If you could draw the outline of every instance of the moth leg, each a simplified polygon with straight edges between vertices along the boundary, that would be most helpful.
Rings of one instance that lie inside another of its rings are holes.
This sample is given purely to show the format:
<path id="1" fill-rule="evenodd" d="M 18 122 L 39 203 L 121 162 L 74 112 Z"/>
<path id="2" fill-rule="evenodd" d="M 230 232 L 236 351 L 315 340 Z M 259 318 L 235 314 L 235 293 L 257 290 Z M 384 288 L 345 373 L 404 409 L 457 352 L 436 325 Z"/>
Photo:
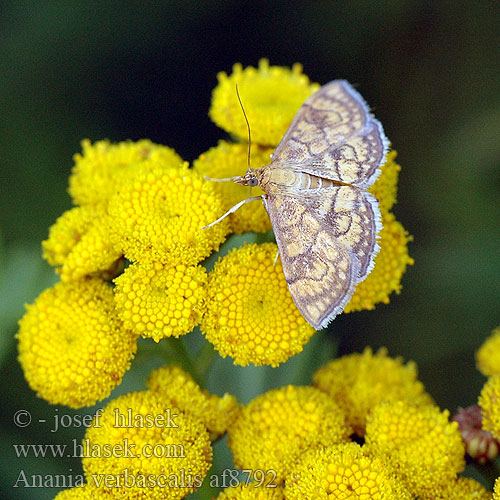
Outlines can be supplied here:
<path id="1" fill-rule="evenodd" d="M 201 230 L 207 229 L 208 228 L 218 223 L 224 219 L 226 217 L 237 210 L 243 205 L 249 202 L 257 200 L 262 200 L 264 195 L 260 195 L 260 196 L 253 197 L 243 200 L 235 205 L 231 208 L 224 214 L 216 220 L 208 225 L 201 228 Z"/>
<path id="2" fill-rule="evenodd" d="M 279 250 L 278 250 L 275 257 L 273 264 L 273 267 L 275 267 L 279 256 Z"/>

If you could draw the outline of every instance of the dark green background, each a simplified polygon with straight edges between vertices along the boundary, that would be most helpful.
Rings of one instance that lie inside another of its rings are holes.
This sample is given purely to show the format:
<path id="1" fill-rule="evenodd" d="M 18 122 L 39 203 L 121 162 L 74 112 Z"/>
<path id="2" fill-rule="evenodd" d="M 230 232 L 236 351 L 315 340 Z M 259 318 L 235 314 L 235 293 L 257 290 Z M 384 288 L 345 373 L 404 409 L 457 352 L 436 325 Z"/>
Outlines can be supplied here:
<path id="1" fill-rule="evenodd" d="M 13 443 L 67 443 L 82 437 L 82 428 L 53 433 L 39 419 L 52 419 L 56 409 L 36 397 L 26 385 L 16 359 L 14 333 L 25 302 L 31 302 L 54 278 L 51 269 L 41 260 L 40 241 L 46 237 L 49 225 L 71 204 L 65 189 L 73 158 L 82 138 L 119 140 L 145 138 L 174 147 L 186 160 L 193 160 L 223 136 L 206 115 L 218 70 L 230 71 L 233 62 L 256 65 L 260 57 L 269 57 L 271 64 L 287 65 L 300 61 L 313 81 L 324 83 L 339 77 L 356 84 L 381 120 L 402 165 L 396 214 L 415 238 L 410 251 L 416 262 L 403 278 L 404 292 L 373 312 L 344 315 L 333 322 L 327 339 L 316 338 L 303 353 L 279 370 L 232 367 L 229 361 L 218 361 L 210 377 L 210 387 L 217 392 L 231 391 L 245 401 L 271 386 L 308 381 L 312 369 L 326 357 L 361 349 L 366 345 L 388 347 L 390 354 L 417 361 L 421 378 L 440 406 L 452 410 L 475 402 L 484 380 L 474 367 L 474 351 L 493 328 L 500 324 L 499 194 L 500 186 L 500 95 L 498 2 L 414 1 L 207 1 L 177 1 L 163 2 L 15 1 L 0 5 L 0 215 L 1 247 L 0 290 L 1 481 L 0 492 L 7 498 L 54 498 L 56 490 L 11 489 L 21 469 L 30 474 L 78 474 L 79 459 L 15 459 Z M 161 357 L 142 354 L 117 393 L 142 388 L 149 369 L 161 363 Z M 35 422 L 26 429 L 18 429 L 11 420 L 18 409 L 29 409 Z M 75 413 L 59 407 L 59 413 Z"/>

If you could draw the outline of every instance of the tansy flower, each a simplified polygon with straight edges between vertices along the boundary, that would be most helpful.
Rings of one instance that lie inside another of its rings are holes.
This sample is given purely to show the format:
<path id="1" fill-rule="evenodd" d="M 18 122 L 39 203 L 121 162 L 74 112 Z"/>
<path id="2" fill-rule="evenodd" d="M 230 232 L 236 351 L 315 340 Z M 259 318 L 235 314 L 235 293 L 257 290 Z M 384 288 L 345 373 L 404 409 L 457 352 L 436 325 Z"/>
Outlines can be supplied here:
<path id="1" fill-rule="evenodd" d="M 157 169 L 153 171 L 137 171 L 129 182 L 121 185 L 119 191 L 110 199 L 108 211 L 114 221 L 113 230 L 117 243 L 124 251 L 127 258 L 133 261 L 149 258 L 173 265 L 182 263 L 189 266 L 197 263 L 219 247 L 229 230 L 229 223 L 226 219 L 205 230 L 200 229 L 214 221 L 224 213 L 223 203 L 211 184 L 185 165 L 181 167 Z"/>
<path id="2" fill-rule="evenodd" d="M 106 490 L 114 498 L 152 499 L 181 499 L 198 488 L 211 465 L 212 451 L 207 430 L 200 421 L 182 412 L 170 404 L 166 399 L 151 391 L 143 391 L 127 394 L 109 402 L 100 416 L 98 423 L 88 428 L 83 443 L 84 448 L 82 464 L 88 482 L 107 475 L 117 482 L 112 485 L 108 484 Z M 104 454 L 103 449 L 122 449 L 125 445 L 128 453 L 120 452 Z"/>
<path id="3" fill-rule="evenodd" d="M 397 154 L 396 150 L 392 150 L 387 154 L 385 162 L 380 169 L 381 173 L 373 185 L 368 190 L 376 197 L 379 202 L 379 208 L 382 214 L 385 214 L 390 211 L 396 202 L 398 177 L 401 169 L 400 165 L 395 162 Z"/>
<path id="4" fill-rule="evenodd" d="M 419 496 L 419 500 L 492 500 L 492 494 L 485 489 L 480 483 L 473 479 L 463 477 L 459 477 L 436 487 L 435 491 Z"/>
<path id="5" fill-rule="evenodd" d="M 221 140 L 218 145 L 200 156 L 193 164 L 193 168 L 202 175 L 214 178 L 227 178 L 237 176 L 242 176 L 247 172 L 248 143 L 231 143 Z M 272 228 L 269 218 L 262 202 L 256 201 L 244 205 L 229 216 L 231 223 L 232 231 L 238 234 L 248 231 L 264 232 Z M 213 182 L 215 190 L 219 193 L 224 204 L 225 210 L 228 210 L 239 202 L 249 197 L 262 195 L 263 191 L 257 187 L 251 190 L 248 187 L 229 181 L 227 182 Z M 252 168 L 262 167 L 270 163 L 270 155 L 274 148 L 265 148 L 253 145 L 251 151 Z"/>
<path id="6" fill-rule="evenodd" d="M 102 140 L 93 144 L 87 139 L 82 141 L 82 152 L 74 155 L 74 166 L 69 181 L 69 191 L 75 204 L 83 205 L 92 204 L 102 204 L 108 201 L 117 188 L 117 183 L 123 180 L 127 181 L 129 170 L 139 164 L 146 164 L 149 169 L 159 165 L 165 167 L 169 166 L 176 167 L 182 165 L 182 160 L 172 148 L 155 144 L 148 140 L 141 140 L 137 142 L 128 141 L 113 144 L 106 140 Z"/>
<path id="7" fill-rule="evenodd" d="M 491 432 L 496 439 L 500 440 L 500 374 L 489 377 L 480 394 L 478 403 L 482 411 L 482 425 L 484 429 Z"/>
<path id="8" fill-rule="evenodd" d="M 308 77 L 303 74 L 301 65 L 295 64 L 292 69 L 276 66 L 269 66 L 268 60 L 260 59 L 258 68 L 250 67 L 243 69 L 241 64 L 235 64 L 231 75 L 221 72 L 217 76 L 219 82 L 212 95 L 212 102 L 209 114 L 212 120 L 220 127 L 241 139 L 246 139 L 248 135 L 246 122 L 238 100 L 235 89 L 237 85 L 244 108 L 251 127 L 252 141 L 262 145 L 277 146 L 299 108 L 310 95 L 319 89 L 319 85 L 310 83 Z"/>
<path id="9" fill-rule="evenodd" d="M 382 215 L 382 229 L 379 235 L 380 251 L 375 259 L 373 269 L 364 281 L 358 284 L 351 299 L 344 309 L 345 313 L 362 310 L 373 310 L 377 303 L 389 303 L 389 297 L 393 292 L 400 293 L 401 289 L 401 279 L 408 265 L 412 265 L 414 261 L 408 254 L 407 245 L 411 238 L 392 213 L 388 212 Z"/>
<path id="10" fill-rule="evenodd" d="M 380 401 L 387 400 L 396 401 L 402 399 L 408 400 L 416 404 L 432 404 L 432 399 L 425 391 L 423 384 L 417 378 L 417 365 L 411 361 L 405 365 L 400 357 L 396 358 L 388 358 L 387 351 L 384 347 L 374 354 L 370 348 L 366 348 L 362 354 L 355 353 L 330 362 L 319 369 L 314 376 L 314 385 L 327 394 L 345 411 L 348 421 L 354 428 L 358 435 L 364 435 L 366 419 L 370 412 Z"/>
<path id="11" fill-rule="evenodd" d="M 275 366 L 301 351 L 304 343 L 316 332 L 305 320 L 295 305 L 288 289 L 279 260 L 274 264 L 278 246 L 270 242 L 260 245 L 254 244 L 235 249 L 218 261 L 209 276 L 207 295 L 207 310 L 201 322 L 201 330 L 223 357 L 231 356 L 236 364 L 245 366 L 250 363 L 257 365 L 267 364 Z"/>
<path id="12" fill-rule="evenodd" d="M 500 500 L 500 478 L 497 478 L 494 485 L 493 500 Z"/>
<path id="13" fill-rule="evenodd" d="M 94 486 L 92 482 L 81 486 L 76 486 L 72 488 L 61 491 L 53 500 L 91 500 L 95 499 L 100 500 L 110 499 L 110 496 L 104 491 Z"/>
<path id="14" fill-rule="evenodd" d="M 493 330 L 491 335 L 482 345 L 476 353 L 476 361 L 479 371 L 486 376 L 500 374 L 500 326 Z"/>
<path id="15" fill-rule="evenodd" d="M 60 266 L 57 271 L 61 276 L 62 281 L 74 280 L 90 275 L 105 276 L 113 270 L 122 255 L 120 248 L 114 245 L 110 239 L 109 228 L 110 223 L 103 206 L 92 206 L 76 207 L 65 212 L 50 229 L 49 238 L 42 243 L 44 257 L 51 265 Z"/>
<path id="16" fill-rule="evenodd" d="M 236 417 L 240 409 L 237 399 L 233 396 L 227 393 L 220 397 L 200 388 L 190 375 L 177 366 L 165 366 L 153 371 L 148 378 L 147 385 L 149 389 L 167 398 L 182 411 L 201 420 L 211 434 L 211 439 L 214 440 L 226 432 L 227 427 Z"/>
<path id="17" fill-rule="evenodd" d="M 332 500 L 336 499 L 385 500 L 410 500 L 412 497 L 402 483 L 394 475 L 379 459 L 365 455 L 362 448 L 357 443 L 347 443 L 328 447 L 317 447 L 306 451 L 290 472 L 286 479 L 285 495 L 288 500 Z"/>
<path id="18" fill-rule="evenodd" d="M 258 477 L 255 482 L 244 483 L 240 483 L 236 486 L 230 486 L 226 488 L 218 495 L 217 500 L 284 500 L 284 492 L 282 488 L 277 486 L 273 483 L 267 485 L 260 476 L 265 474 L 267 471 L 253 471 L 253 475 Z M 269 470 L 268 475 L 268 479 L 272 479 L 273 472 Z"/>
<path id="19" fill-rule="evenodd" d="M 113 388 L 120 383 L 123 375 L 128 368 L 136 350 L 136 336 L 125 329 L 115 310 L 112 289 L 101 280 L 94 278 L 66 283 L 59 283 L 43 292 L 32 305 L 27 306 L 27 312 L 19 322 L 20 328 L 17 336 L 19 340 L 19 357 L 26 379 L 32 388 L 41 397 L 53 404 L 61 404 L 75 408 L 92 405 L 108 396 Z"/>
<path id="20" fill-rule="evenodd" d="M 178 337 L 189 332 L 199 323 L 204 308 L 205 302 L 207 275 L 204 266 L 187 266 L 183 264 L 171 265 L 165 265 L 160 262 L 145 260 L 129 266 L 122 275 L 115 279 L 115 298 L 117 310 L 126 327 L 145 337 L 152 338 L 156 341 L 166 337 Z"/>
<path id="21" fill-rule="evenodd" d="M 346 425 L 344 412 L 324 394 L 312 387 L 302 387 L 288 386 L 270 391 L 256 398 L 243 408 L 239 416 L 229 428 L 229 436 L 228 445 L 232 451 L 235 465 L 243 469 L 261 470 L 266 471 L 273 470 L 276 474 L 275 483 L 279 485 L 287 473 L 293 469 L 293 464 L 307 449 L 322 444 L 328 445 L 346 441 L 352 430 Z"/>
<path id="22" fill-rule="evenodd" d="M 456 422 L 449 422 L 449 411 L 440 412 L 439 408 L 431 405 L 417 406 L 407 401 L 386 401 L 378 404 L 368 416 L 366 425 L 365 448 L 368 453 L 383 460 L 405 484 L 414 496 L 421 496 L 434 492 L 440 485 L 454 480 L 457 474 L 465 468 L 465 450 Z"/>

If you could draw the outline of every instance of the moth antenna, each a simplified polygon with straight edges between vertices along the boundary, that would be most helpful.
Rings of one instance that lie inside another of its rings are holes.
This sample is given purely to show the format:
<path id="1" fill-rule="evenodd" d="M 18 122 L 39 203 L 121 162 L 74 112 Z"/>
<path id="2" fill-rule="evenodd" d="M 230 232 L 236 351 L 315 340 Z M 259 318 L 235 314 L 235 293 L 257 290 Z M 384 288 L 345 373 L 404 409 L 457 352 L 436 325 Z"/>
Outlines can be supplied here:
<path id="1" fill-rule="evenodd" d="M 245 199 L 238 203 L 232 207 L 224 214 L 216 220 L 208 225 L 201 228 L 201 230 L 203 230 L 215 225 L 221 221 L 226 217 L 237 210 L 243 205 L 249 202 L 257 200 L 262 200 L 264 195 L 259 195 L 261 196 L 257 196 Z"/>
<path id="2" fill-rule="evenodd" d="M 244 116 L 247 125 L 248 135 L 248 151 L 247 164 L 248 170 L 250 169 L 251 151 L 251 133 L 249 121 L 245 112 L 239 92 L 237 83 L 236 86 L 236 92 L 238 100 Z"/>
<path id="3" fill-rule="evenodd" d="M 279 250 L 278 250 L 275 257 L 273 264 L 273 269 L 276 265 L 279 257 Z"/>

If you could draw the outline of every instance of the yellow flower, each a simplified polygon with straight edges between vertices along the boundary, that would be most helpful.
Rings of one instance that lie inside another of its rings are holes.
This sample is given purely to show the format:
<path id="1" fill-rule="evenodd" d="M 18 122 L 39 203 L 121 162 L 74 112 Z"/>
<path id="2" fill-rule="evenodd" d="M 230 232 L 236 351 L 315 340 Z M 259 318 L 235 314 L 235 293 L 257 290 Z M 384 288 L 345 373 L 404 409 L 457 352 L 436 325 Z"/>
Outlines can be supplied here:
<path id="1" fill-rule="evenodd" d="M 189 332 L 199 323 L 203 311 L 206 292 L 207 275 L 204 266 L 187 266 L 183 264 L 178 264 L 174 266 L 167 266 L 159 262 L 145 260 L 129 266 L 122 275 L 115 279 L 115 298 L 117 310 L 126 327 L 146 338 L 153 338 L 156 342 L 166 337 L 178 337 Z"/>
<path id="2" fill-rule="evenodd" d="M 116 314 L 114 307 L 113 293 L 110 287 L 97 278 L 67 283 L 59 283 L 43 292 L 32 305 L 27 306 L 27 312 L 21 320 L 18 334 L 19 344 L 19 359 L 28 382 L 38 395 L 53 404 L 61 404 L 75 408 L 92 405 L 108 396 L 113 388 L 120 383 L 122 376 L 129 367 L 136 350 L 136 336 L 125 329 Z"/>
<path id="3" fill-rule="evenodd" d="M 378 404 L 367 418 L 365 441 L 365 447 L 368 453 L 383 460 L 405 484 L 414 496 L 429 494 L 441 485 L 454 480 L 457 474 L 465 468 L 465 449 L 458 428 L 457 422 L 449 422 L 449 411 L 440 412 L 438 407 L 428 405 L 417 406 L 407 401 L 386 401 Z"/>
<path id="4" fill-rule="evenodd" d="M 286 478 L 285 497 L 289 500 L 333 500 L 337 499 L 384 500 L 410 500 L 412 497 L 401 482 L 384 465 L 378 458 L 367 456 L 359 445 L 355 443 L 346 443 L 334 446 L 313 448 L 305 452 Z"/>
<path id="5" fill-rule="evenodd" d="M 266 243 L 261 245 L 253 244 L 232 250 L 229 254 L 218 261 L 209 276 L 207 304 L 207 310 L 201 322 L 201 330 L 223 357 L 231 356 L 236 364 L 245 366 L 250 363 L 276 366 L 301 351 L 304 343 L 316 332 L 305 320 L 295 305 L 287 287 L 280 261 L 274 264 L 278 246 L 272 243 Z"/>
<path id="6" fill-rule="evenodd" d="M 379 207 L 382 214 L 387 214 L 396 202 L 397 192 L 397 183 L 401 166 L 394 161 L 397 155 L 396 150 L 391 150 L 387 155 L 385 162 L 380 168 L 381 172 L 380 175 L 373 185 L 368 190 L 379 200 Z"/>
<path id="7" fill-rule="evenodd" d="M 106 212 L 102 207 L 94 206 L 86 206 L 72 208 L 61 215 L 50 229 L 48 240 L 42 241 L 43 253 L 44 257 L 51 265 L 60 266 L 57 271 L 61 276 L 62 281 L 76 280 L 85 276 L 100 276 L 104 277 L 114 269 L 118 260 L 122 257 L 122 252 L 119 247 L 115 246 L 110 239 L 109 228 L 109 223 Z"/>
<path id="8" fill-rule="evenodd" d="M 388 357 L 386 348 L 382 348 L 374 355 L 371 349 L 367 347 L 362 354 L 355 353 L 330 362 L 319 369 L 314 376 L 314 385 L 327 394 L 346 412 L 348 422 L 361 437 L 365 432 L 366 419 L 372 409 L 381 401 L 387 400 L 394 401 L 404 399 L 421 405 L 426 404 L 432 404 L 432 399 L 425 391 L 423 384 L 417 378 L 417 365 L 411 361 L 404 365 L 401 358 L 392 358 Z"/>
<path id="9" fill-rule="evenodd" d="M 172 166 L 176 167 L 182 165 L 182 160 L 172 148 L 155 144 L 148 140 L 141 140 L 137 142 L 127 141 L 113 144 L 106 140 L 99 141 L 93 144 L 87 139 L 82 141 L 82 154 L 74 154 L 74 165 L 69 181 L 69 191 L 75 204 L 85 205 L 90 204 L 101 204 L 106 202 L 115 191 L 119 181 L 126 181 L 131 169 L 138 164 L 147 164 L 149 168 L 155 165 Z"/>
<path id="10" fill-rule="evenodd" d="M 235 64 L 231 75 L 222 72 L 217 75 L 219 82 L 212 95 L 212 103 L 209 114 L 212 120 L 220 127 L 241 139 L 247 139 L 248 135 L 246 122 L 237 97 L 235 88 L 236 84 L 251 128 L 252 141 L 261 145 L 276 146 L 286 131 L 299 108 L 310 95 L 319 89 L 319 85 L 310 83 L 308 77 L 303 74 L 301 65 L 295 64 L 292 69 L 276 66 L 269 66 L 269 62 L 265 59 L 260 59 L 258 68 L 250 67 L 243 69 L 241 64 Z"/>
<path id="11" fill-rule="evenodd" d="M 419 496 L 419 500 L 492 500 L 492 494 L 485 489 L 480 483 L 471 478 L 459 477 L 440 485 L 433 491 Z"/>
<path id="12" fill-rule="evenodd" d="M 500 440 L 500 407 L 499 403 L 500 399 L 500 374 L 489 377 L 480 394 L 478 403 L 482 411 L 482 425 L 484 429 L 492 433 L 497 440 Z"/>
<path id="13" fill-rule="evenodd" d="M 200 388 L 190 375 L 177 366 L 165 366 L 151 372 L 147 382 L 148 388 L 173 402 L 180 410 L 201 420 L 211 434 L 211 439 L 214 440 L 226 432 L 227 427 L 236 417 L 240 409 L 237 399 L 233 396 L 227 393 L 220 397 Z"/>
<path id="14" fill-rule="evenodd" d="M 61 491 L 53 500 L 94 500 L 92 499 L 103 500 L 111 498 L 102 490 L 93 486 L 92 482 L 81 486 L 76 486 L 72 488 Z"/>
<path id="15" fill-rule="evenodd" d="M 491 335 L 482 345 L 476 353 L 476 361 L 478 369 L 483 375 L 487 376 L 500 374 L 500 326 L 493 330 Z"/>
<path id="16" fill-rule="evenodd" d="M 358 284 L 350 301 L 344 309 L 346 313 L 363 310 L 373 310 L 378 303 L 389 303 L 389 297 L 393 292 L 400 293 L 402 287 L 401 279 L 408 265 L 412 265 L 414 261 L 408 254 L 407 245 L 411 238 L 400 223 L 390 211 L 382 216 L 383 227 L 380 233 L 380 253 L 375 257 L 375 266 L 365 280 Z"/>
<path id="17" fill-rule="evenodd" d="M 166 498 L 177 500 L 196 490 L 201 484 L 211 465 L 212 451 L 207 430 L 200 421 L 180 411 L 156 393 L 149 391 L 142 391 L 124 395 L 110 401 L 95 424 L 88 428 L 83 443 L 84 448 L 82 464 L 88 482 L 107 475 L 116 483 L 107 485 L 106 490 L 112 498 L 122 498 L 157 500 Z M 113 453 L 105 453 L 106 449 L 117 450 Z"/>
<path id="18" fill-rule="evenodd" d="M 293 463 L 308 449 L 321 444 L 334 444 L 346 441 L 351 431 L 346 425 L 344 412 L 322 392 L 312 387 L 297 387 L 289 386 L 270 391 L 256 398 L 243 408 L 239 416 L 229 428 L 229 437 L 228 444 L 233 454 L 235 465 L 243 469 L 261 470 L 266 471 L 273 470 L 276 474 L 275 483 L 280 484 L 288 472 L 293 469 Z"/>
<path id="19" fill-rule="evenodd" d="M 500 478 L 497 478 L 494 485 L 493 500 L 500 500 Z"/>
<path id="20" fill-rule="evenodd" d="M 153 171 L 137 171 L 129 183 L 121 184 L 119 191 L 110 199 L 108 211 L 114 222 L 113 231 L 119 246 L 123 248 L 126 257 L 133 261 L 142 260 L 149 257 L 153 260 L 174 265 L 182 263 L 188 266 L 196 264 L 219 248 L 229 230 L 229 224 L 226 219 L 206 230 L 200 229 L 214 221 L 224 213 L 223 203 L 211 184 L 185 165 L 181 167 L 157 169 Z"/>
<path id="21" fill-rule="evenodd" d="M 244 175 L 247 171 L 248 143 L 231 143 L 221 140 L 218 145 L 200 156 L 193 164 L 193 169 L 203 175 L 214 178 L 225 178 Z M 247 231 L 264 232 L 271 228 L 271 223 L 262 202 L 255 201 L 244 205 L 229 216 L 233 232 L 240 234 Z M 257 187 L 251 190 L 247 187 L 231 181 L 226 182 L 214 182 L 214 187 L 221 196 L 226 211 L 241 201 L 252 196 L 262 195 L 263 191 Z M 264 148 L 253 145 L 251 151 L 252 168 L 258 168 L 270 163 L 270 155 L 274 148 Z"/>
<path id="22" fill-rule="evenodd" d="M 267 479 L 272 479 L 272 470 L 267 475 L 267 477 L 263 477 L 267 471 L 262 471 L 254 471 L 253 475 L 258 477 L 254 478 L 258 483 L 251 482 L 247 483 L 240 483 L 236 486 L 230 486 L 226 488 L 218 495 L 217 500 L 284 500 L 284 491 L 274 483 L 266 486 L 266 483 L 260 484 Z"/>

